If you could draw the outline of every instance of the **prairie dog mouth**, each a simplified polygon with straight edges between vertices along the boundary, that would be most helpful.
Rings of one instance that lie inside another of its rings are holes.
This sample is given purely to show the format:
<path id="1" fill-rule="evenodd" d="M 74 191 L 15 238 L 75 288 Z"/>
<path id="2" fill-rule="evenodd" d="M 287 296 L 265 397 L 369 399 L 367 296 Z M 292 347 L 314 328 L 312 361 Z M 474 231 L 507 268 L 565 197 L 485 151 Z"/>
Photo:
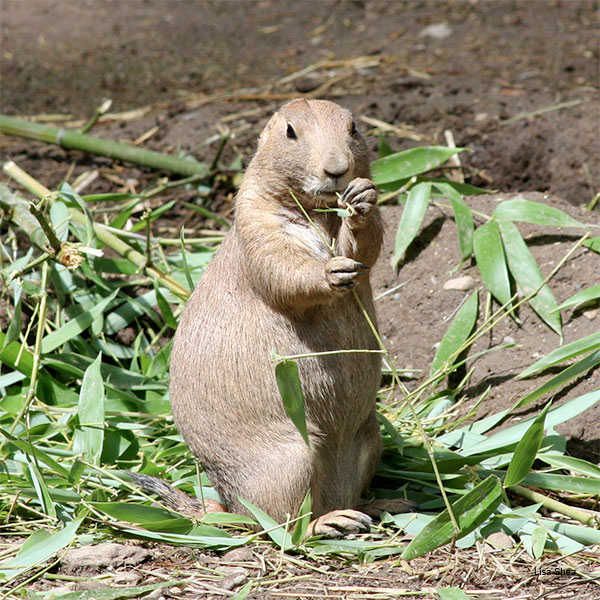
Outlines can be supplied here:
<path id="1" fill-rule="evenodd" d="M 324 192 L 319 192 L 315 195 L 316 199 L 325 205 L 329 207 L 337 205 L 338 199 L 338 194 L 341 195 L 342 191 L 322 191 Z"/>

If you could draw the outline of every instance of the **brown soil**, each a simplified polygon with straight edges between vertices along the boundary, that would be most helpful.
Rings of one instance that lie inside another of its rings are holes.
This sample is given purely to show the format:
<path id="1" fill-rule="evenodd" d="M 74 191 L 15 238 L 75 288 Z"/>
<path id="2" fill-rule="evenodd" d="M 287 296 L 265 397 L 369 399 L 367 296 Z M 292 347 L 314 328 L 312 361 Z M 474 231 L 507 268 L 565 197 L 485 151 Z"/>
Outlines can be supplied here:
<path id="1" fill-rule="evenodd" d="M 0 0 L 2 39 L 1 112 L 16 116 L 51 113 L 86 119 L 105 96 L 113 99 L 113 112 L 149 107 L 142 117 L 106 120 L 92 130 L 100 137 L 134 140 L 156 125 L 158 129 L 142 146 L 168 152 L 183 150 L 210 162 L 219 142 L 203 143 L 227 126 L 236 135 L 222 156 L 225 163 L 240 153 L 247 162 L 257 133 L 282 99 L 324 84 L 319 96 L 337 100 L 361 116 L 375 118 L 412 132 L 420 141 L 390 132 L 387 137 L 395 151 L 426 143 L 446 144 L 443 132 L 450 129 L 458 145 L 473 150 L 460 156 L 469 181 L 503 193 L 539 192 L 526 197 L 562 208 L 581 220 L 599 223 L 598 212 L 582 211 L 600 189 L 598 1 L 571 1 L 341 2 L 208 2 L 143 0 Z M 459 258 L 454 224 L 448 215 L 430 210 L 423 230 L 398 274 L 391 270 L 388 260 L 401 209 L 384 208 L 388 234 L 385 251 L 374 273 L 375 293 L 382 293 L 405 281 L 407 285 L 377 301 L 381 330 L 400 366 L 427 371 L 433 353 L 465 293 L 441 289 Z M 409 566 L 388 560 L 368 566 L 321 563 L 317 572 L 286 564 L 278 577 L 314 574 L 312 584 L 303 579 L 253 592 L 250 598 L 373 598 L 364 589 L 404 588 L 411 590 L 458 585 L 466 590 L 504 589 L 503 598 L 531 597 L 556 589 L 556 599 L 574 591 L 585 598 L 600 597 L 596 586 L 573 583 L 562 589 L 565 579 L 533 577 L 533 562 L 499 577 L 488 547 L 485 561 L 466 551 L 442 551 Z M 556 347 L 560 341 L 525 308 L 520 327 L 507 318 L 486 342 L 492 346 L 512 337 L 518 347 L 493 353 L 474 361 L 475 372 L 464 403 L 469 407 L 489 384 L 493 387 L 479 414 L 503 409 L 541 381 L 514 381 L 514 375 L 538 356 Z M 148 170 L 21 139 L 0 137 L 2 160 L 9 157 L 51 188 L 83 172 L 98 168 L 100 175 L 85 192 L 115 191 L 116 183 L 142 190 L 158 177 Z M 586 285 L 600 281 L 600 258 L 589 251 L 579 249 L 551 284 L 559 303 Z M 558 428 L 569 439 L 571 453 L 597 462 L 600 451 L 600 406 Z M 576 240 L 576 232 L 520 228 L 546 274 Z M 178 566 L 201 579 L 197 566 L 215 568 L 214 557 L 172 555 L 172 550 L 153 548 L 153 562 L 140 580 L 148 584 Z M 590 319 L 580 311 L 564 315 L 566 342 L 599 330 L 600 316 Z M 250 558 L 249 576 L 277 573 L 279 556 L 260 558 L 258 551 Z M 560 401 L 599 387 L 600 373 L 598 369 L 556 398 Z M 279 79 L 321 60 L 329 64 L 287 84 Z M 489 215 L 499 197 L 468 198 L 471 206 Z M 447 23 L 449 36 L 439 40 L 422 34 L 427 25 Z M 184 208 L 170 212 L 164 226 L 177 227 L 188 215 Z M 218 593 L 192 588 L 177 597 L 222 597 Z M 370 63 L 349 67 L 334 62 L 372 55 Z M 230 197 L 222 193 L 213 208 L 230 211 Z M 467 265 L 459 272 L 480 281 L 476 267 Z M 178 190 L 171 197 L 190 201 L 194 192 Z M 234 93 L 232 98 L 213 99 L 219 93 Z M 508 119 L 548 108 L 512 122 Z M 377 139 L 370 138 L 375 159 Z M 433 590 L 422 597 L 438 597 Z"/>

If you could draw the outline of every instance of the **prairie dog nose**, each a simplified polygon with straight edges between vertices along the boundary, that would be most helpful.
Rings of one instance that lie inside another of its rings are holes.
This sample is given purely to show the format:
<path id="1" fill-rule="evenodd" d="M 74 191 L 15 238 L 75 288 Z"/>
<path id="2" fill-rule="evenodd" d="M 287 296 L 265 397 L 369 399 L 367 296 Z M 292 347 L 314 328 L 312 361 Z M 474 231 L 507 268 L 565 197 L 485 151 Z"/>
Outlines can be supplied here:
<path id="1" fill-rule="evenodd" d="M 330 177 L 335 179 L 344 175 L 348 171 L 349 167 L 349 162 L 348 158 L 341 154 L 335 154 L 331 153 L 327 158 L 324 165 L 324 172 Z"/>

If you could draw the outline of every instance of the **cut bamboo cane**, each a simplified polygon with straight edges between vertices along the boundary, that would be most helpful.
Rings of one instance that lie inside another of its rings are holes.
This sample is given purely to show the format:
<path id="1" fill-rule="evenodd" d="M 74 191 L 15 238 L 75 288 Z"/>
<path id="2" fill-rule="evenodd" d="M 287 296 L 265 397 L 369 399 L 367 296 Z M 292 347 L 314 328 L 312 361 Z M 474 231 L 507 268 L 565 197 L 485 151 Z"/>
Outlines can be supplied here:
<path id="1" fill-rule="evenodd" d="M 209 168 L 206 164 L 190 159 L 184 159 L 153 151 L 135 147 L 127 144 L 99 138 L 68 129 L 26 121 L 21 119 L 0 114 L 0 132 L 9 135 L 13 135 L 42 141 L 58 145 L 65 149 L 74 149 L 93 154 L 106 156 L 123 161 L 142 165 L 159 170 L 164 170 L 186 176 L 199 175 L 203 177 L 209 175 Z"/>

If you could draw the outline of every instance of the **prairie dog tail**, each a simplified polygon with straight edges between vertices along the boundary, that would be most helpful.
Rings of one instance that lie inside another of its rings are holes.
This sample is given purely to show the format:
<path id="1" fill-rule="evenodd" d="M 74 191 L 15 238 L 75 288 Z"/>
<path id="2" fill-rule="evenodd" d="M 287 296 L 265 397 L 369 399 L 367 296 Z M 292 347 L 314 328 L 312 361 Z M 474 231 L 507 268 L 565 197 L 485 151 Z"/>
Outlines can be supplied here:
<path id="1" fill-rule="evenodd" d="M 201 500 L 193 497 L 182 491 L 172 486 L 165 481 L 159 478 L 137 473 L 128 472 L 133 482 L 147 492 L 157 494 L 167 507 L 184 516 L 197 519 L 202 517 L 208 512 L 227 512 L 226 508 L 216 500 L 210 499 Z"/>

